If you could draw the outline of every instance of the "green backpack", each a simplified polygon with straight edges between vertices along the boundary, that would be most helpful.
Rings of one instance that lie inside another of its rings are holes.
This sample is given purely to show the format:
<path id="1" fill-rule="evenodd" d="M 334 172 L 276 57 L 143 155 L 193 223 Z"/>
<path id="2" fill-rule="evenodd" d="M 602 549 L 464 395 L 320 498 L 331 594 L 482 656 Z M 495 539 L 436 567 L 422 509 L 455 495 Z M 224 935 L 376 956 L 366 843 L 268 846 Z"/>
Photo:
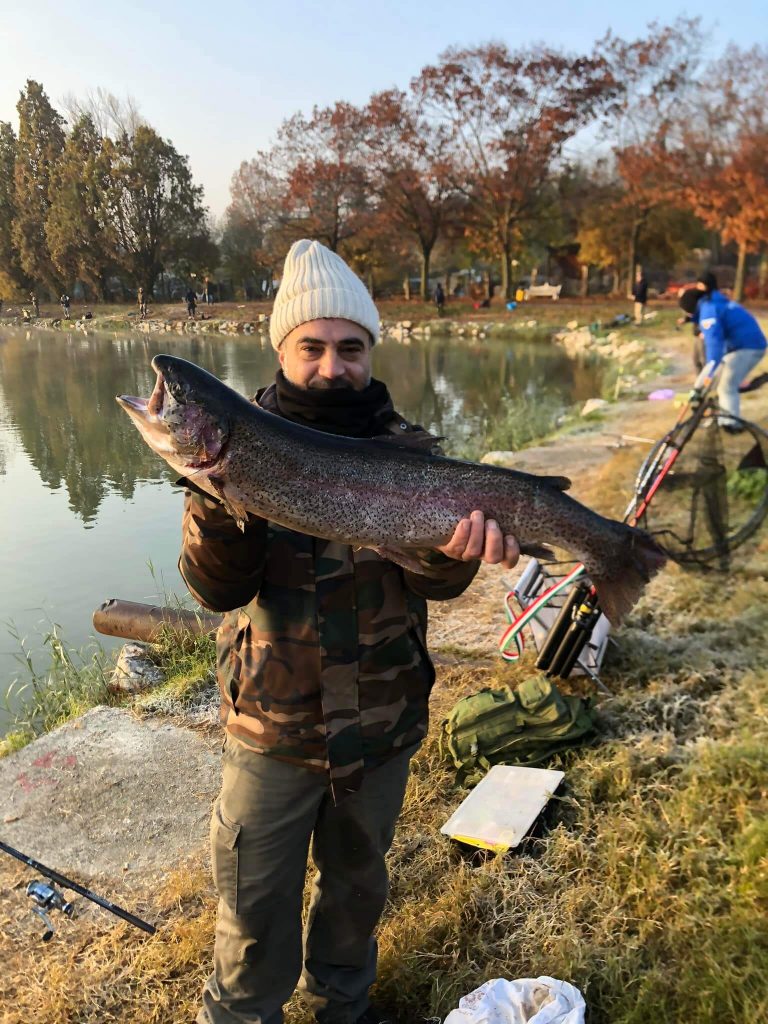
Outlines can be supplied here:
<path id="1" fill-rule="evenodd" d="M 473 783 L 479 780 L 492 765 L 499 764 L 535 766 L 561 750 L 577 745 L 582 738 L 594 730 L 593 713 L 588 703 L 576 696 L 563 696 L 550 680 L 543 676 L 536 676 L 524 681 L 513 690 L 486 688 L 459 701 L 442 725 L 440 748 L 445 748 L 459 771 L 457 781 Z"/>

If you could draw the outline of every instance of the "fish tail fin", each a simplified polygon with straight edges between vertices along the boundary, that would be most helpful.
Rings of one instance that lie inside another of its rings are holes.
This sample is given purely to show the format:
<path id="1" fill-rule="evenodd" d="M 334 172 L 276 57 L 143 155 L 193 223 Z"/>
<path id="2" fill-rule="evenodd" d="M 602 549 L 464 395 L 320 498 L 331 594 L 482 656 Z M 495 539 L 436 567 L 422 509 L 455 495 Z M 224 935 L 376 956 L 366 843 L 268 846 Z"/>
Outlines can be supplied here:
<path id="1" fill-rule="evenodd" d="M 600 575 L 588 571 L 596 590 L 600 606 L 612 625 L 618 626 L 637 602 L 647 583 L 665 564 L 667 556 L 663 548 L 646 532 L 617 522 L 618 546 L 610 573 Z"/>

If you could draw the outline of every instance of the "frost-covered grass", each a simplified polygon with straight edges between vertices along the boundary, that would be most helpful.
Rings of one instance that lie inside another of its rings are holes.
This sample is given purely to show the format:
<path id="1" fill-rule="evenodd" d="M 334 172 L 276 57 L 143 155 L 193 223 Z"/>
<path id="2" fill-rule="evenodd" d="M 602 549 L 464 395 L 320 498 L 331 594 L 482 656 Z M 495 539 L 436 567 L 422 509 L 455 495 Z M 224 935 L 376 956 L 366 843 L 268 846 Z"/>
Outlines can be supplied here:
<path id="1" fill-rule="evenodd" d="M 489 978 L 549 975 L 571 981 L 585 993 L 592 1024 L 655 1024 L 660 1020 L 718 1022 L 763 1019 L 768 1011 L 768 828 L 768 679 L 766 641 L 768 634 L 768 544 L 756 541 L 728 580 L 671 571 L 658 580 L 617 638 L 619 643 L 604 674 L 613 695 L 599 703 L 600 739 L 557 760 L 567 778 L 536 832 L 515 854 L 469 856 L 438 832 L 459 799 L 452 768 L 438 753 L 439 724 L 458 698 L 484 685 L 516 684 L 531 666 L 454 666 L 440 670 L 432 704 L 432 729 L 415 762 L 391 858 L 392 891 L 379 934 L 380 968 L 376 999 L 405 1019 L 444 1017 L 463 995 Z M 176 872 L 139 907 L 165 923 L 150 939 L 100 913 L 61 926 L 61 937 L 46 947 L 44 962 L 17 920 L 21 866 L 1 865 L 0 928 L 4 949 L 7 1024 L 41 1020 L 54 1024 L 136 1020 L 172 1024 L 191 1021 L 212 956 L 215 898 L 204 864 Z M 185 654 L 190 677 L 198 678 L 211 653 L 196 642 Z M 288 1024 L 310 1024 L 296 998 L 287 1009 Z"/>

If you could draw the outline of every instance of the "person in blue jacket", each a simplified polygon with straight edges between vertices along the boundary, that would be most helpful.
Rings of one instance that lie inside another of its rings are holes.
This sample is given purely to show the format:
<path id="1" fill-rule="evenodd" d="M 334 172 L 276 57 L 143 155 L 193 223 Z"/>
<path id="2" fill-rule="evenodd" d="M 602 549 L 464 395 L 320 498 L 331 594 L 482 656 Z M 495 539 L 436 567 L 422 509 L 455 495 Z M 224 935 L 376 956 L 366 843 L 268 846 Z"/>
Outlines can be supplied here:
<path id="1" fill-rule="evenodd" d="M 714 362 L 715 366 L 722 362 L 718 388 L 718 401 L 722 410 L 731 415 L 721 418 L 721 424 L 727 429 L 735 431 L 741 428 L 731 418 L 740 416 L 740 403 L 739 386 L 750 371 L 761 361 L 766 351 L 766 338 L 755 317 L 739 304 L 729 299 L 718 290 L 716 276 L 708 271 L 701 274 L 697 280 L 696 287 L 702 294 L 692 318 L 703 334 L 706 360 Z"/>

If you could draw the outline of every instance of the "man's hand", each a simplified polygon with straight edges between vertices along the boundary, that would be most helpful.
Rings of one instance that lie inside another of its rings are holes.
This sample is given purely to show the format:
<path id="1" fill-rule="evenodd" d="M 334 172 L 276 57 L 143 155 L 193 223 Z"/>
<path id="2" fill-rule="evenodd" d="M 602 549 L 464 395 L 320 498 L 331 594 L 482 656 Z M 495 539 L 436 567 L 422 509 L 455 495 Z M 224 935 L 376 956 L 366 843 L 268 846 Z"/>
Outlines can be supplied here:
<path id="1" fill-rule="evenodd" d="M 450 541 L 436 549 L 453 559 L 464 561 L 479 559 L 489 564 L 500 564 L 509 569 L 516 565 L 520 557 L 520 549 L 516 538 L 510 535 L 503 536 L 498 523 L 492 519 L 485 520 L 482 510 L 474 510 L 469 517 L 462 519 L 458 524 Z"/>

